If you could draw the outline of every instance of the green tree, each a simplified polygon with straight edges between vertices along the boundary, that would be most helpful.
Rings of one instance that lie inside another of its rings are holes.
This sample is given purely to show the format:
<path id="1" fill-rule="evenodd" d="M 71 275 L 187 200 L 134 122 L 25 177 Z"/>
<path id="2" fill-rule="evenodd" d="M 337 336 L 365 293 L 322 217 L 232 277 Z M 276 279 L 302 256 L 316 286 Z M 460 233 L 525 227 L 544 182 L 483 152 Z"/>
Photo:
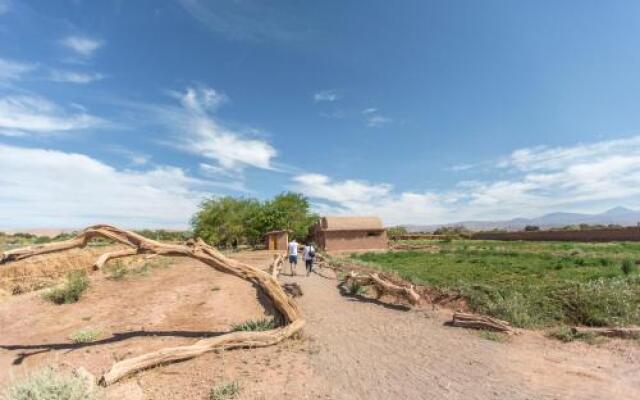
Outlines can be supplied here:
<path id="1" fill-rule="evenodd" d="M 262 233 L 256 231 L 256 225 L 261 209 L 261 203 L 254 199 L 236 198 L 228 196 L 205 200 L 201 205 L 199 210 L 192 219 L 194 234 L 209 243 L 220 246 L 227 246 L 246 242 L 254 243 Z"/>
<path id="2" fill-rule="evenodd" d="M 265 202 L 261 214 L 259 228 L 263 233 L 274 230 L 290 230 L 292 238 L 303 239 L 308 236 L 310 227 L 316 222 L 318 216 L 310 212 L 310 206 L 307 198 L 299 193 L 289 192 L 285 192 L 276 196 L 271 200 Z"/>

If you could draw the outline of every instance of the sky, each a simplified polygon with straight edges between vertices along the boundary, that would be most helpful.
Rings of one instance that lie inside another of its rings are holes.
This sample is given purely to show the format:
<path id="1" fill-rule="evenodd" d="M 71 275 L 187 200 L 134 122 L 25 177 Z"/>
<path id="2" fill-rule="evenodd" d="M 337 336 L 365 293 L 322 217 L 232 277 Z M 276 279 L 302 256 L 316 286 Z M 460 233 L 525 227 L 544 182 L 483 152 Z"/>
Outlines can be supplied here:
<path id="1" fill-rule="evenodd" d="M 597 213 L 616 206 L 640 209 L 640 1 L 437 1 L 425 0 L 387 1 L 211 0 L 96 1 L 0 0 L 0 228 L 76 228 L 100 222 L 135 228 L 184 228 L 203 199 L 228 195 L 266 199 L 287 190 L 306 194 L 316 212 L 326 215 L 378 215 L 386 225 L 450 223 L 465 220 L 490 220 L 537 216 L 558 211 Z"/>

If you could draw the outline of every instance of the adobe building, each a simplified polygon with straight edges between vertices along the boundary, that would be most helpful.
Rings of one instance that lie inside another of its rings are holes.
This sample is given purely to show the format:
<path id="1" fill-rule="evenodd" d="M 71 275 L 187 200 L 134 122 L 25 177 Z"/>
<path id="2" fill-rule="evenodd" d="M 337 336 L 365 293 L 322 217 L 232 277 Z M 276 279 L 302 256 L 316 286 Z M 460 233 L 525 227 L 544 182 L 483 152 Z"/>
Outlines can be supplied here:
<path id="1" fill-rule="evenodd" d="M 286 250 L 288 246 L 289 231 L 285 230 L 281 230 L 279 231 L 273 231 L 265 233 L 265 248 L 269 250 Z"/>
<path id="2" fill-rule="evenodd" d="M 318 247 L 326 251 L 355 250 L 368 250 L 387 249 L 388 245 L 388 241 L 386 232 L 380 219 L 376 217 L 323 217 L 313 226 L 313 237 L 315 242 Z"/>

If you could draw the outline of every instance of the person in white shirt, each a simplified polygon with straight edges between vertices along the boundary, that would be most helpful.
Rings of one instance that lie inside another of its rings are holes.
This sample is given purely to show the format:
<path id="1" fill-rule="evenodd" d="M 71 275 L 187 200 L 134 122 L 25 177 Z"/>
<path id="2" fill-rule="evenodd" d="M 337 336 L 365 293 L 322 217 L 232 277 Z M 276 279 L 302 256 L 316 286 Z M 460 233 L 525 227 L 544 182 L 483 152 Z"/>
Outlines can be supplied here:
<path id="1" fill-rule="evenodd" d="M 303 251 L 303 255 L 305 262 L 307 276 L 309 276 L 312 270 L 315 256 L 315 249 L 311 243 L 308 243 L 304 246 Z"/>
<path id="2" fill-rule="evenodd" d="M 294 238 L 288 245 L 288 259 L 290 264 L 291 276 L 293 276 L 296 274 L 296 270 L 298 253 L 298 244 Z"/>

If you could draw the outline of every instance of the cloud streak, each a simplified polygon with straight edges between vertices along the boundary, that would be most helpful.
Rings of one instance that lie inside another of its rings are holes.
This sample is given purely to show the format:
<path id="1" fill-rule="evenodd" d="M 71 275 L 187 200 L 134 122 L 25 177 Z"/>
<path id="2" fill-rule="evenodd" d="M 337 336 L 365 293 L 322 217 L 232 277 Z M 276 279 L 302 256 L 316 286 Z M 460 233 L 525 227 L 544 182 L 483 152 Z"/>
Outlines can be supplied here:
<path id="1" fill-rule="evenodd" d="M 104 42 L 96 39 L 85 36 L 74 35 L 64 38 L 60 43 L 72 51 L 78 56 L 85 58 L 91 58 L 97 50 L 104 46 Z"/>
<path id="2" fill-rule="evenodd" d="M 105 124 L 105 121 L 82 110 L 70 111 L 40 96 L 20 94 L 0 97 L 0 134 L 15 136 L 29 134 L 45 134 L 69 131 L 76 131 L 98 127 Z"/>

